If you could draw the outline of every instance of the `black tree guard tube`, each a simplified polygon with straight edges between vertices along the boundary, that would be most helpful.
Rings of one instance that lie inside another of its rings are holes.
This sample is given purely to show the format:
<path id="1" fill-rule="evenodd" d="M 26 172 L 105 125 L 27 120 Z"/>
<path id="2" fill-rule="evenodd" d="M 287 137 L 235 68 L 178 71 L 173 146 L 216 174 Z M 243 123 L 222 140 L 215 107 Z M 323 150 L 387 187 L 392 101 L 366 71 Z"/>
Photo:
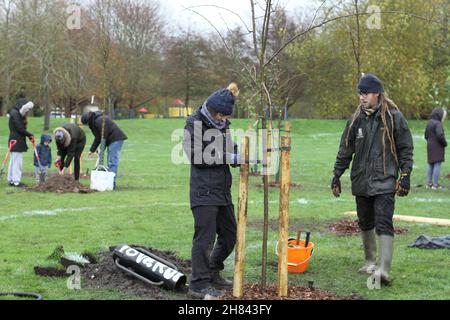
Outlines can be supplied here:
<path id="1" fill-rule="evenodd" d="M 146 251 L 139 248 L 133 248 L 128 245 L 118 245 L 113 252 L 113 258 L 116 264 L 126 268 L 132 269 L 131 274 L 135 273 L 142 277 L 143 277 L 158 285 L 162 282 L 168 289 L 181 290 L 185 285 L 187 279 L 185 275 L 179 272 L 175 266 L 164 260 Z"/>
<path id="2" fill-rule="evenodd" d="M 0 291 L 0 296 L 11 296 L 23 298 L 32 298 L 36 300 L 43 300 L 42 296 L 38 294 L 34 293 L 1 293 Z"/>

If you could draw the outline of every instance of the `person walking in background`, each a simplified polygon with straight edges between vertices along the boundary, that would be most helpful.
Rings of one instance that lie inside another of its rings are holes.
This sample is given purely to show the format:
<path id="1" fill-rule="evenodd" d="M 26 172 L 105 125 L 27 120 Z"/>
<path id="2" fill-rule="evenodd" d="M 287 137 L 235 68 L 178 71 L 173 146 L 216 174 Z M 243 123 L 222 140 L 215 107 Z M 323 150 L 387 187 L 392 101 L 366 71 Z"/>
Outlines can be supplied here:
<path id="1" fill-rule="evenodd" d="M 75 181 L 79 181 L 80 177 L 80 165 L 82 153 L 86 144 L 86 137 L 84 131 L 76 124 L 66 124 L 54 130 L 54 134 L 57 147 L 58 153 L 55 163 L 59 170 L 59 174 L 63 176 L 65 169 L 70 167 L 72 160 L 74 160 L 74 177 Z"/>
<path id="2" fill-rule="evenodd" d="M 34 153 L 34 158 L 35 174 L 37 183 L 40 184 L 45 183 L 48 172 L 47 168 L 51 168 L 52 161 L 51 144 L 52 140 L 51 136 L 47 134 L 42 134 L 40 144 L 36 145 L 36 149 L 39 157 L 39 161 Z"/>
<path id="3" fill-rule="evenodd" d="M 121 152 L 124 144 L 124 141 L 128 139 L 124 132 L 110 118 L 106 116 L 103 129 L 103 113 L 98 111 L 99 112 L 88 112 L 83 114 L 81 118 L 82 125 L 88 125 L 95 138 L 88 155 L 88 159 L 92 159 L 94 154 L 97 150 L 101 143 L 103 137 L 105 140 L 105 146 L 108 151 L 108 168 L 115 173 L 114 182 L 114 189 L 116 189 L 116 184 Z"/>
<path id="4" fill-rule="evenodd" d="M 428 161 L 427 182 L 427 187 L 435 190 L 440 189 L 439 180 L 441 165 L 445 160 L 445 149 L 447 145 L 443 126 L 447 113 L 443 108 L 435 108 L 432 112 L 427 126 L 425 132 L 425 138 L 427 141 L 427 157 Z"/>
<path id="5" fill-rule="evenodd" d="M 201 107 L 189 117 L 186 124 L 183 145 L 184 150 L 191 164 L 190 185 L 190 205 L 194 219 L 194 235 L 192 243 L 192 274 L 188 294 L 191 298 L 204 299 L 206 295 L 218 297 L 223 294 L 221 290 L 232 286 L 232 281 L 222 277 L 220 273 L 224 268 L 224 261 L 233 251 L 236 241 L 237 224 L 231 194 L 232 177 L 229 165 L 237 166 L 239 159 L 236 146 L 232 143 L 229 131 L 230 123 L 228 119 L 233 112 L 236 97 L 239 91 L 236 84 L 232 84 L 227 88 L 217 91 L 210 96 Z"/>
<path id="6" fill-rule="evenodd" d="M 9 111 L 9 131 L 10 129 L 9 143 L 13 140 L 17 141 L 11 151 L 11 156 L 8 171 L 8 177 L 9 185 L 15 187 L 21 187 L 26 186 L 21 182 L 23 169 L 23 153 L 29 150 L 26 141 L 27 136 L 32 141 L 34 141 L 34 135 L 27 131 L 27 113 L 34 108 L 34 103 L 29 101 L 25 98 L 19 98 L 17 101 L 15 106 Z"/>
<path id="7" fill-rule="evenodd" d="M 358 272 L 378 275 L 381 283 L 387 285 L 391 283 L 390 273 L 393 255 L 393 247 L 394 235 L 393 218 L 395 202 L 395 194 L 402 196 L 407 196 L 410 188 L 410 177 L 413 167 L 413 139 L 406 120 L 394 102 L 387 97 L 381 80 L 373 74 L 364 74 L 360 80 L 358 87 L 360 104 L 357 110 L 348 122 L 342 137 L 334 168 L 334 175 L 331 186 L 334 196 L 339 197 L 341 193 L 341 187 L 340 178 L 352 162 L 351 176 L 352 192 L 356 199 L 357 212 L 365 256 L 365 264 Z M 379 262 L 377 268 L 376 261 L 377 251 L 376 240 L 378 234 L 379 250 Z"/>

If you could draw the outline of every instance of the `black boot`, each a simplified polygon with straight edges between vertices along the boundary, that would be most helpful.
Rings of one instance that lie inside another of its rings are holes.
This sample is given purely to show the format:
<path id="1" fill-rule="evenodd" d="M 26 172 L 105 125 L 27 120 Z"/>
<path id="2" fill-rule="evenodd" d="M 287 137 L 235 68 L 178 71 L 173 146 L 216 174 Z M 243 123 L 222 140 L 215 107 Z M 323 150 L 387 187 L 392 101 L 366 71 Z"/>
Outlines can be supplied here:
<path id="1" fill-rule="evenodd" d="M 217 290 L 211 287 L 207 287 L 207 288 L 197 290 L 191 289 L 188 290 L 188 297 L 193 299 L 210 300 L 218 300 L 223 296 L 223 292 L 219 290 Z"/>
<path id="2" fill-rule="evenodd" d="M 216 288 L 220 289 L 224 289 L 231 288 L 233 285 L 233 281 L 223 278 L 220 274 L 220 272 L 215 272 L 211 273 L 211 285 Z"/>

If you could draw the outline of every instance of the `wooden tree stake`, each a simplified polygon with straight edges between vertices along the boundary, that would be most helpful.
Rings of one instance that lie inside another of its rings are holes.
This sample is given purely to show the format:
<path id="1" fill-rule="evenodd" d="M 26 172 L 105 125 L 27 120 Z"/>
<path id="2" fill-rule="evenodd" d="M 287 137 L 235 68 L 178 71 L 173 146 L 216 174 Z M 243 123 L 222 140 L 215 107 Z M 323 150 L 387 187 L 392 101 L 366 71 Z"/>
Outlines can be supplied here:
<path id="1" fill-rule="evenodd" d="M 281 145 L 282 150 L 281 157 L 281 172 L 280 195 L 279 220 L 279 231 L 278 254 L 278 297 L 286 297 L 288 294 L 288 269 L 287 267 L 288 263 L 287 258 L 289 223 L 289 203 L 290 177 L 290 156 L 291 140 L 287 133 L 287 136 L 283 137 Z"/>
<path id="2" fill-rule="evenodd" d="M 233 296 L 237 298 L 241 298 L 243 294 L 244 277 L 245 255 L 245 239 L 247 219 L 248 199 L 248 188 L 249 166 L 248 162 L 249 160 L 249 137 L 245 137 L 243 140 L 243 149 L 242 153 L 244 156 L 245 162 L 241 165 L 240 172 L 239 199 L 237 231 L 237 236 L 235 256 L 235 267 L 233 289 Z"/>

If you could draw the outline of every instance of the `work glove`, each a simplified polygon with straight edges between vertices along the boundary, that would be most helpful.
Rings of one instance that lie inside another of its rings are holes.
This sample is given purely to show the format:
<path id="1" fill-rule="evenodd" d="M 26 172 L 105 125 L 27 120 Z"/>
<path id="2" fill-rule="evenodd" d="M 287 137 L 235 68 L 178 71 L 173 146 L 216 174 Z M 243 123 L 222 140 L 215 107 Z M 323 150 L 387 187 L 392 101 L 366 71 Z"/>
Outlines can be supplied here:
<path id="1" fill-rule="evenodd" d="M 226 159 L 229 159 L 229 164 L 232 166 L 239 166 L 241 161 L 241 157 L 239 153 L 236 154 L 232 153 L 226 153 Z"/>
<path id="2" fill-rule="evenodd" d="M 29 136 L 29 140 L 30 140 L 32 144 L 35 144 L 35 139 L 34 135 L 30 135 L 32 136 Z"/>
<path id="3" fill-rule="evenodd" d="M 60 169 L 61 165 L 61 157 L 59 156 L 55 159 L 54 164 L 56 167 L 56 168 Z"/>
<path id="4" fill-rule="evenodd" d="M 333 194 L 336 197 L 340 197 L 341 191 L 342 193 L 340 178 L 339 176 L 335 174 L 332 180 L 331 187 Z"/>
<path id="5" fill-rule="evenodd" d="M 410 188 L 410 173 L 406 172 L 402 173 L 401 174 L 401 175 L 398 181 L 397 180 L 396 192 L 398 196 L 403 197 L 408 195 Z"/>
<path id="6" fill-rule="evenodd" d="M 59 175 L 62 176 L 63 176 L 65 172 L 65 168 L 61 168 L 63 169 L 59 171 Z"/>

